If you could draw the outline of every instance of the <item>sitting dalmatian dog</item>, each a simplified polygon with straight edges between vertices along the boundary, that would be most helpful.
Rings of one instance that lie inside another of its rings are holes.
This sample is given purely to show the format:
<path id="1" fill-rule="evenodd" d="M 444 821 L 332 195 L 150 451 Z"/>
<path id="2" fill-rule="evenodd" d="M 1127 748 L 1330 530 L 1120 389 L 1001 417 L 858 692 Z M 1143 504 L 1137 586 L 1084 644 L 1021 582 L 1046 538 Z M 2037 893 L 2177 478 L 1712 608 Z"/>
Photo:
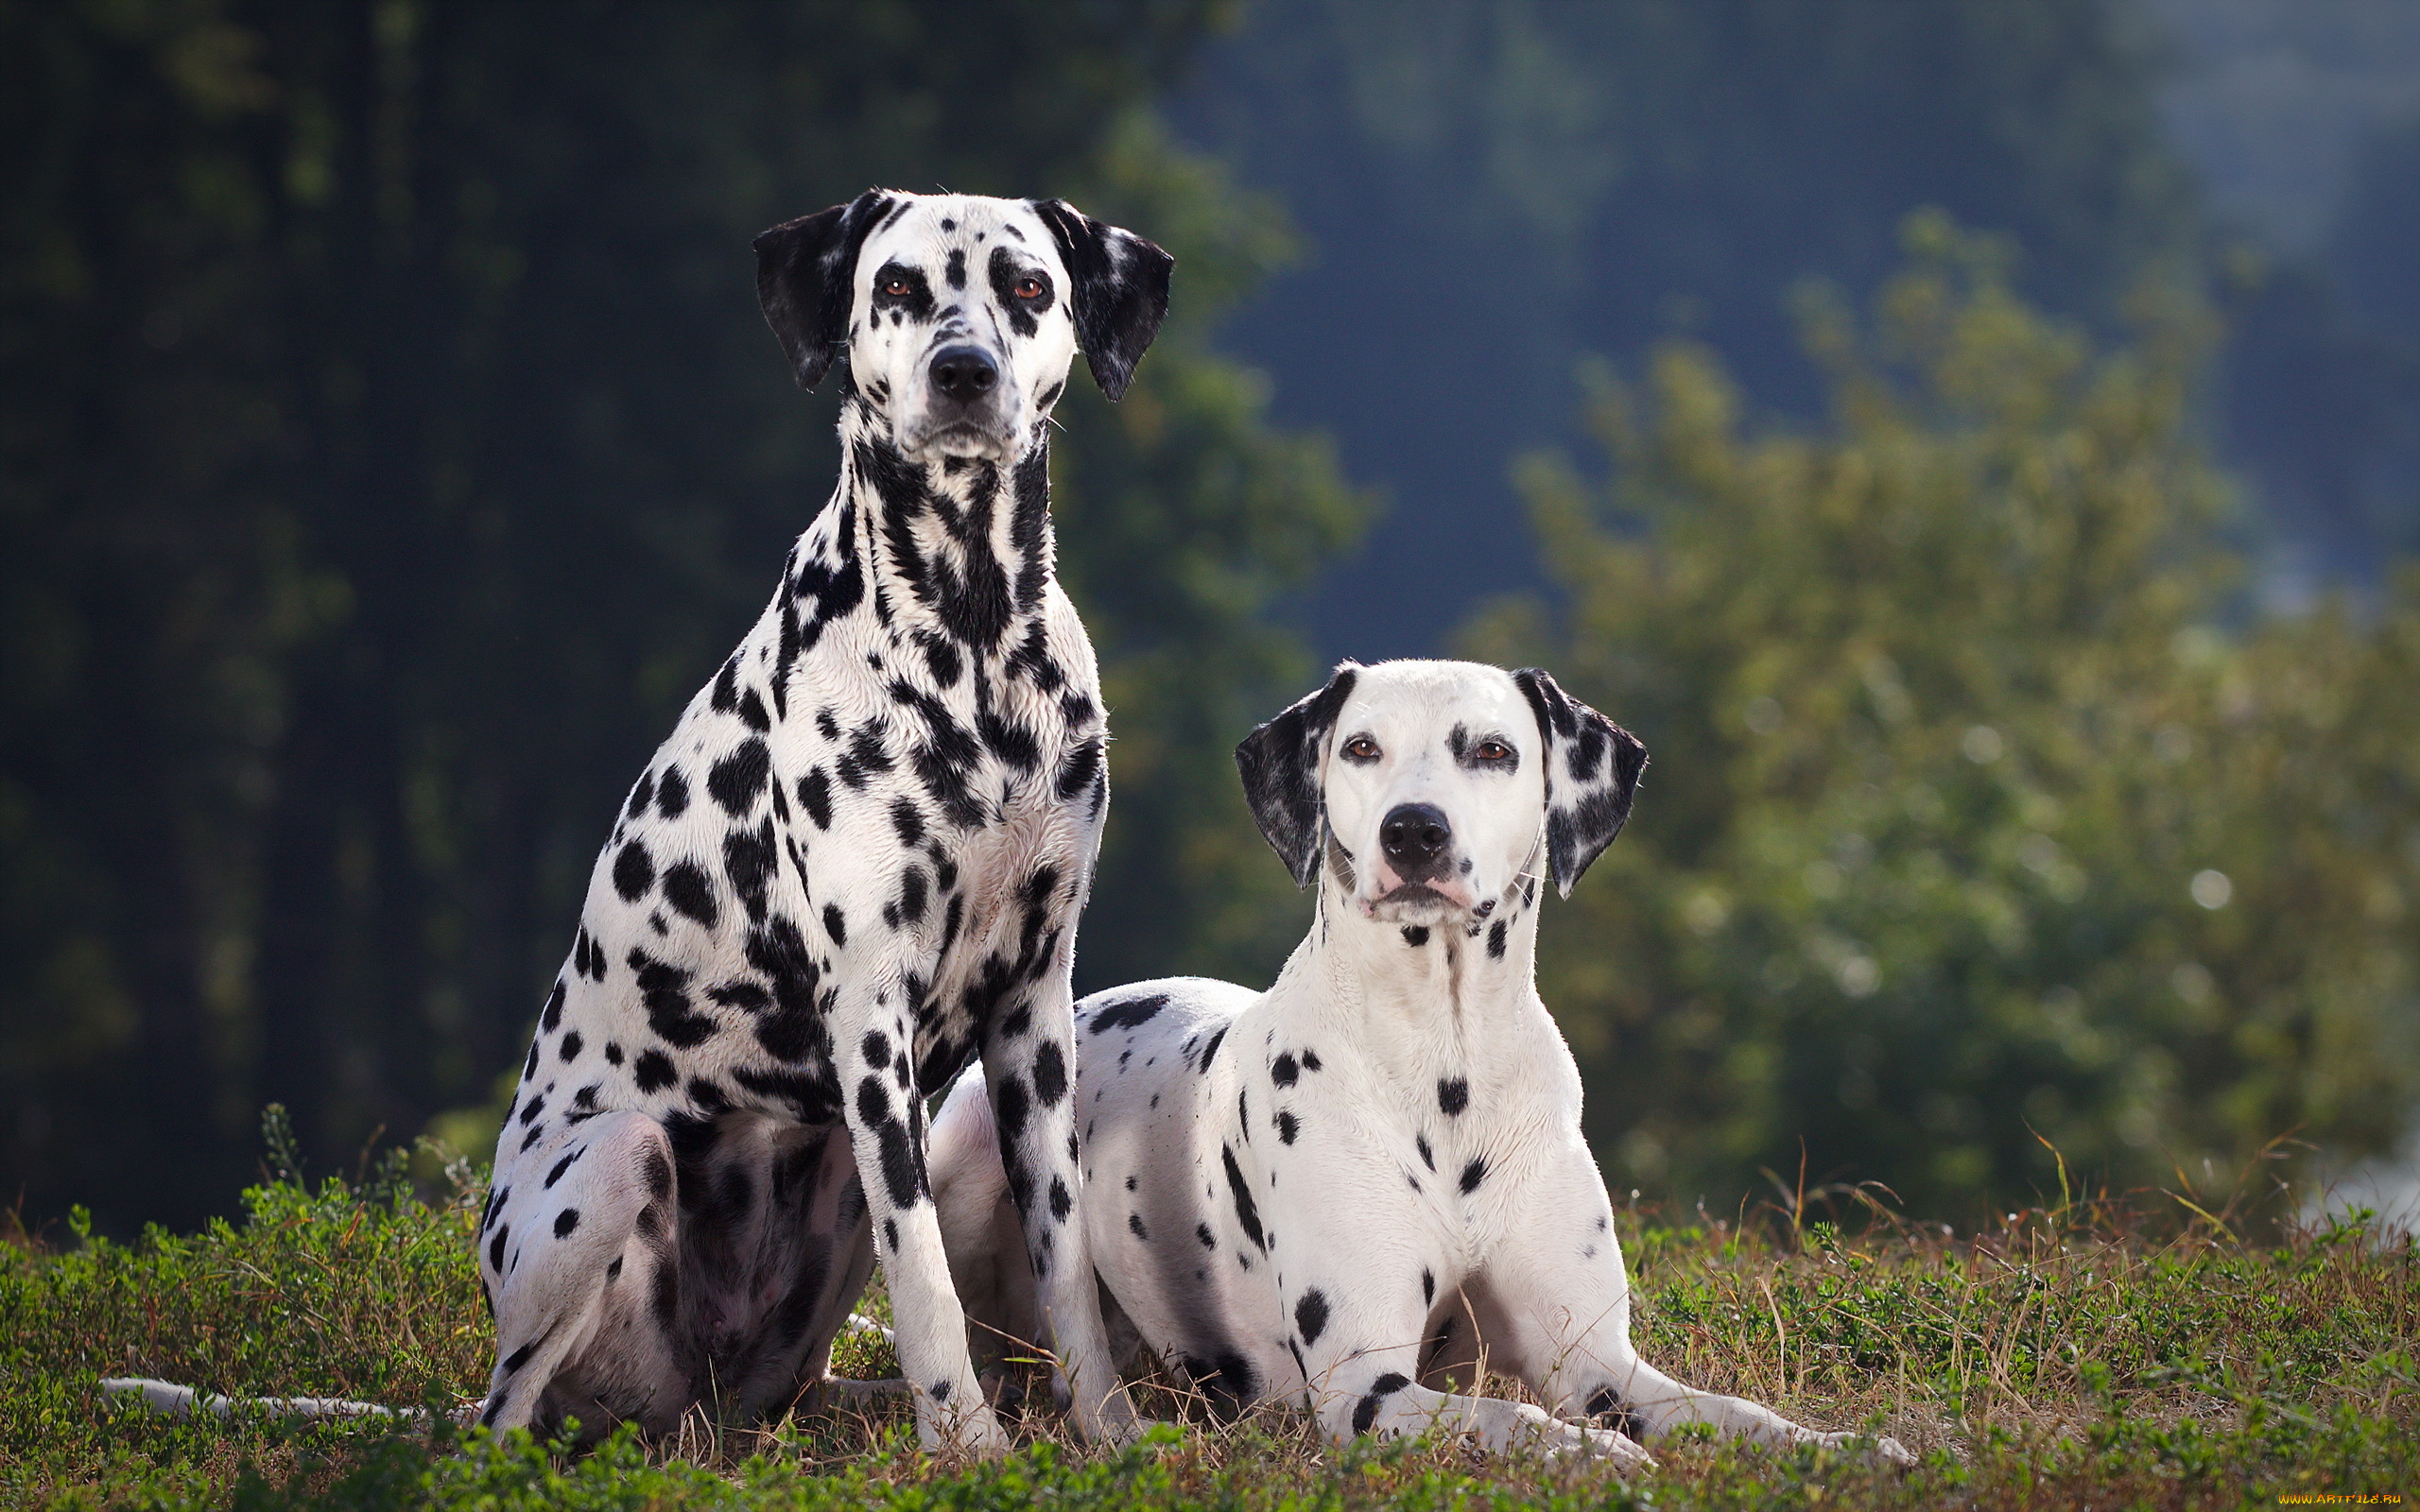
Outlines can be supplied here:
<path id="1" fill-rule="evenodd" d="M 1639 742 L 1535 672 L 1432 661 L 1340 667 L 1327 686 L 1253 732 L 1236 755 L 1259 826 L 1301 884 L 1319 883 L 1313 927 L 1266 994 L 1201 978 L 1155 981 L 1098 994 L 1080 1005 L 1076 1096 L 1090 1193 L 1083 1211 L 1116 1331 L 1135 1334 L 1215 1399 L 1307 1403 L 1331 1438 L 1441 1428 L 1498 1451 L 1517 1445 L 1651 1463 L 1638 1440 L 1695 1422 L 1776 1443 L 1840 1443 L 1748 1400 L 1686 1388 L 1641 1360 L 1630 1344 L 1630 1287 L 1604 1184 L 1581 1133 L 1582 1086 L 1572 1057 L 1533 985 L 1539 874 L 1565 893 L 1623 826 L 1646 755 Z M 933 1175 L 952 1271 L 971 1317 L 1011 1338 L 1051 1338 L 1022 1257 L 981 1074 L 969 1072 L 935 1121 Z M 1539 1406 L 1470 1395 L 1484 1364 L 1534 1388 Z"/>
<path id="2" fill-rule="evenodd" d="M 756 239 L 762 307 L 804 388 L 845 357 L 841 472 L 834 495 L 791 549 L 770 606 L 683 715 L 630 793 L 595 870 L 568 961 L 546 1000 L 500 1141 L 478 1249 L 499 1349 L 481 1420 L 495 1427 L 629 1419 L 661 1432 L 700 1402 L 735 1418 L 784 1412 L 824 1378 L 831 1345 L 879 1255 L 894 1307 L 896 1347 L 923 1442 L 993 1452 L 1006 1440 L 978 1386 L 928 1191 L 925 1103 L 977 1054 L 994 1086 L 1011 1194 L 1080 1432 L 1112 1440 L 1131 1434 L 1133 1412 L 1110 1361 L 1090 1263 L 1072 1099 L 1072 951 L 1107 802 L 1104 718 L 1092 647 L 1054 574 L 1046 432 L 1079 348 L 1109 398 L 1119 398 L 1165 314 L 1172 260 L 1151 242 L 1087 218 L 1064 203 L 870 191 L 850 203 L 774 228 Z"/>

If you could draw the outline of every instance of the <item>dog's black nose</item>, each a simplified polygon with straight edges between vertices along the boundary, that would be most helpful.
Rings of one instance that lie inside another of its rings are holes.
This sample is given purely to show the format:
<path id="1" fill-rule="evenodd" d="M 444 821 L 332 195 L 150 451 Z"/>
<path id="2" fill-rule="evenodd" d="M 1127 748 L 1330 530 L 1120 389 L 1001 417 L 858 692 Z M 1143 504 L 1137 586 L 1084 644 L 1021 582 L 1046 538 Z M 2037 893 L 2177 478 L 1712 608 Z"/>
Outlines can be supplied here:
<path id="1" fill-rule="evenodd" d="M 1406 882 L 1437 875 L 1444 869 L 1452 832 L 1445 815 L 1434 805 L 1423 803 L 1399 804 L 1386 816 L 1380 830 L 1380 845 L 1391 865 Z"/>
<path id="2" fill-rule="evenodd" d="M 945 349 L 934 355 L 929 369 L 930 379 L 935 388 L 945 398 L 962 403 L 979 399 L 996 385 L 999 370 L 993 358 L 977 347 L 959 346 Z"/>

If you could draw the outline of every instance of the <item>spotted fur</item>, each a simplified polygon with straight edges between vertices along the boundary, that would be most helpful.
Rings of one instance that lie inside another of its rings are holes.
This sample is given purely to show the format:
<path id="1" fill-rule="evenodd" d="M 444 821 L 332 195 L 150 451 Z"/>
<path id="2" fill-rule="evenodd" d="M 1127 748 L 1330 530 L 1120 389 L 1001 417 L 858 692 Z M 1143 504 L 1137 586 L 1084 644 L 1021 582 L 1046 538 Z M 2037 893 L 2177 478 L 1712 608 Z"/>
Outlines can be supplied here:
<path id="1" fill-rule="evenodd" d="M 478 1251 L 499 1340 L 484 1419 L 494 1426 L 632 1420 L 661 1431 L 700 1402 L 729 1418 L 781 1413 L 823 1379 L 832 1341 L 878 1259 L 894 1302 L 897 1349 L 925 1441 L 996 1451 L 1005 1440 L 977 1384 L 930 1197 L 925 1101 L 977 1056 L 991 1076 L 1027 1263 L 1058 1336 L 1080 1430 L 1118 1437 L 1133 1417 L 1111 1368 L 1095 1297 L 1071 1095 L 1073 944 L 1107 802 L 1106 734 L 1093 651 L 1053 570 L 1046 428 L 1075 352 L 1084 350 L 1112 397 L 1123 390 L 1166 306 L 1169 259 L 1148 242 L 1050 203 L 873 192 L 758 238 L 763 309 L 803 386 L 844 364 L 840 480 L 790 553 L 770 606 L 688 706 L 621 806 L 594 873 L 568 961 L 546 999 L 500 1142 Z"/>
<path id="2" fill-rule="evenodd" d="M 1320 885 L 1312 929 L 1267 993 L 1198 978 L 1139 983 L 1080 1003 L 1076 1083 L 1096 1265 L 1117 1312 L 1108 1324 L 1178 1363 L 1218 1397 L 1307 1404 L 1332 1437 L 1445 1428 L 1499 1450 L 1519 1444 L 1647 1463 L 1640 1440 L 1693 1421 L 1774 1442 L 1839 1443 L 1747 1400 L 1685 1388 L 1640 1359 L 1630 1344 L 1630 1294 L 1606 1188 L 1582 1136 L 1579 1074 L 1533 984 L 1541 868 L 1582 870 L 1626 816 L 1646 755 L 1636 740 L 1535 673 L 1443 662 L 1341 668 L 1327 686 L 1256 730 L 1237 753 L 1249 799 L 1288 870 Z M 934 1180 L 951 1261 L 971 1314 L 1018 1338 L 1047 1336 L 1020 1271 L 979 1074 L 967 1074 L 936 1121 Z M 1544 1407 L 1473 1395 L 1482 1359 L 1537 1391 Z"/>

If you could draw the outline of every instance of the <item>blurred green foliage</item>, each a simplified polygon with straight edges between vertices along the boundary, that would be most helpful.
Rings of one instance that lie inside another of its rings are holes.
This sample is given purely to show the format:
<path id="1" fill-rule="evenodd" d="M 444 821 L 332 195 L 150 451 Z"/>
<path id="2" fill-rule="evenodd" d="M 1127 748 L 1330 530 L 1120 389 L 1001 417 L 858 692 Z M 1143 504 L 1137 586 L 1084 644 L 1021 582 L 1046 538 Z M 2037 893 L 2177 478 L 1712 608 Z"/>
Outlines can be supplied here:
<path id="1" fill-rule="evenodd" d="M 528 4 L 438 0 L 0 0 L 0 1194 L 45 1216 L 85 1200 L 112 1232 L 221 1211 L 251 1170 L 251 1121 L 265 1101 L 289 1104 L 302 1143 L 321 1159 L 489 1100 L 563 954 L 593 856 L 631 775 L 771 593 L 783 553 L 832 487 L 832 396 L 799 396 L 755 308 L 752 235 L 879 183 L 1068 198 L 1164 242 L 1180 257 L 1174 318 L 1121 408 L 1074 384 L 1057 453 L 1062 564 L 1101 652 L 1114 714 L 1115 834 L 1079 967 L 1087 981 L 1225 966 L 1267 931 L 1253 910 L 1283 886 L 1244 863 L 1257 842 L 1220 753 L 1307 670 L 1262 610 L 1349 536 L 1361 510 L 1322 445 L 1270 430 L 1258 378 L 1206 351 L 1203 327 L 1288 251 L 1277 213 L 1168 145 L 1142 112 L 1223 8 L 1210 0 Z"/>
<path id="2" fill-rule="evenodd" d="M 1170 109 L 1182 129 L 1288 199 L 1310 253 L 1236 314 L 1229 340 L 1280 376 L 1280 415 L 1333 432 L 1356 478 L 1382 487 L 1397 505 L 1309 609 L 1322 648 L 1359 658 L 1431 654 L 1486 595 L 1538 586 L 1534 549 L 1503 470 L 1514 451 L 1585 442 L 1571 424 L 1569 372 L 1584 352 L 1633 354 L 1677 335 L 1706 343 L 1756 402 L 1810 418 L 1822 410 L 1821 380 L 1800 354 L 1785 294 L 1809 275 L 1869 291 L 1894 265 L 1898 222 L 1928 205 L 2022 245 L 2019 290 L 2057 311 L 2102 321 L 2146 265 L 2190 265 L 2204 232 L 2191 180 L 2164 136 L 2154 92 L 2161 71 L 2130 0 L 1395 0 L 1383 26 L 1364 0 L 1254 0 L 1235 41 L 1216 46 Z"/>
<path id="3" fill-rule="evenodd" d="M 1466 634 L 1477 656 L 1541 662 L 1644 739 L 1651 756 L 1634 824 L 1543 937 L 1542 988 L 1582 1058 L 1595 1139 L 1615 1182 L 1732 1203 L 1739 1192 L 1828 1181 L 1883 1179 L 1912 1211 L 1953 1218 L 2061 1189 L 2053 1144 L 2080 1185 L 2169 1185 L 2240 1167 L 2278 1135 L 2374 1151 L 2402 1132 L 2420 1072 L 2420 577 L 2371 610 L 2334 601 L 2299 619 L 2247 619 L 2238 562 L 2219 544 L 2229 500 L 2190 423 L 2192 382 L 2210 335 L 2196 305 L 2152 287 L 2134 302 L 2132 339 L 2107 348 L 2012 294 L 2005 249 L 1929 215 L 1909 222 L 1910 260 L 1861 318 L 1819 287 L 1801 301 L 1808 352 L 1828 375 L 1830 418 L 1806 432 L 1751 428 L 1717 358 L 1693 346 L 1667 347 L 1637 386 L 1598 375 L 1590 412 L 1612 462 L 1601 488 L 1555 456 L 1530 457 L 1519 472 L 1563 605 L 1504 604 Z"/>

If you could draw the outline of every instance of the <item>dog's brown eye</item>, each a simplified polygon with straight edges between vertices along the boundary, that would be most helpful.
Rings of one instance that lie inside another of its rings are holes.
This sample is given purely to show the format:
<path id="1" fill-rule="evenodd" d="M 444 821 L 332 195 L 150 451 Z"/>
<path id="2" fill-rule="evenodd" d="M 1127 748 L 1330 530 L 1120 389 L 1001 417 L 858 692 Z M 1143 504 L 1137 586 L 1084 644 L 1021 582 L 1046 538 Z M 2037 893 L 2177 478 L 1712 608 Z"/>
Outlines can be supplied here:
<path id="1" fill-rule="evenodd" d="M 908 295 L 911 287 L 908 280 L 901 278 L 891 278 L 883 284 L 881 292 L 887 296 L 896 298 L 903 298 Z"/>
<path id="2" fill-rule="evenodd" d="M 1013 292 L 1017 298 L 1028 300 L 1040 298 L 1044 291 L 1044 285 L 1039 278 L 1029 276 L 1019 281 L 1014 286 Z"/>
<path id="3" fill-rule="evenodd" d="M 1348 741 L 1343 748 L 1345 755 L 1358 761 L 1375 760 L 1380 753 L 1376 743 L 1367 735 L 1354 737 Z"/>
<path id="4" fill-rule="evenodd" d="M 1473 752 L 1478 760 L 1489 762 L 1499 762 L 1509 759 L 1512 754 L 1509 747 L 1500 741 L 1487 740 L 1479 743 Z"/>

